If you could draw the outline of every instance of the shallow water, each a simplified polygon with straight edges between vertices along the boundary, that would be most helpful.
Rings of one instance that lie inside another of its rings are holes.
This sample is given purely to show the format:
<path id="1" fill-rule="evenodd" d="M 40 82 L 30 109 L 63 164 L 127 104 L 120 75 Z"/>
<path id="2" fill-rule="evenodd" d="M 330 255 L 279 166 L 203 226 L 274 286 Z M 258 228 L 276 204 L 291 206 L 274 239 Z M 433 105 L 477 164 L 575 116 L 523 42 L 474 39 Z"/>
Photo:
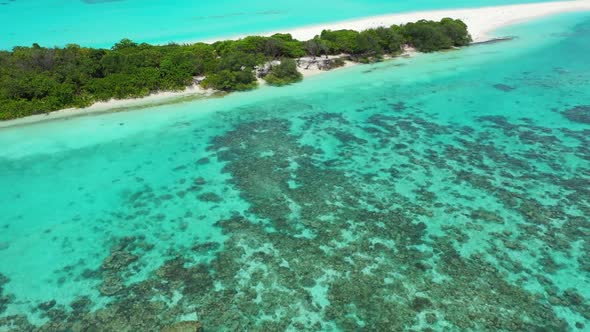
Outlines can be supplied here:
<path id="1" fill-rule="evenodd" d="M 259 0 L 253 1 L 233 0 L 211 1 L 177 0 L 173 1 L 153 0 L 0 0 L 0 49 L 10 49 L 15 46 L 26 46 L 36 43 L 44 46 L 65 45 L 69 43 L 76 43 L 84 46 L 109 47 L 123 38 L 130 38 L 137 41 L 155 43 L 183 42 L 272 31 L 306 25 L 394 12 L 449 8 L 474 7 L 531 2 L 542 2 L 533 0 L 455 0 L 451 2 L 439 0 L 400 1 L 382 0 L 350 0 L 346 1 L 326 0 L 308 3 L 292 0 Z"/>
<path id="2" fill-rule="evenodd" d="M 41 330 L 155 331 L 178 320 L 200 319 L 208 330 L 394 330 L 430 328 L 437 330 L 584 330 L 590 326 L 590 162 L 590 65 L 585 57 L 590 51 L 590 15 L 580 14 L 557 17 L 497 32 L 501 35 L 519 35 L 514 41 L 339 70 L 287 88 L 265 88 L 224 98 L 0 130 L 0 274 L 0 330 L 32 331 L 30 324 L 44 324 Z"/>

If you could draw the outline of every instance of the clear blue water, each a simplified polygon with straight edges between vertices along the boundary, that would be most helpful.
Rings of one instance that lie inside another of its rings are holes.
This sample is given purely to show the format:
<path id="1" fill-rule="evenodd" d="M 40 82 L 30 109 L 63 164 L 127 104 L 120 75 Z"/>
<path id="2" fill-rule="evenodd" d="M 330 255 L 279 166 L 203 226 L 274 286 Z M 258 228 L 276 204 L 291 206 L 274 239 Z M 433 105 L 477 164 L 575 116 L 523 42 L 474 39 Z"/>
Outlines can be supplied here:
<path id="1" fill-rule="evenodd" d="M 262 88 L 253 92 L 134 111 L 76 118 L 0 130 L 0 330 L 38 331 L 155 331 L 176 321 L 198 319 L 211 331 L 316 331 L 391 330 L 426 329 L 456 331 L 584 331 L 590 328 L 590 62 L 590 13 L 551 18 L 497 32 L 520 37 L 514 41 L 343 69 L 284 88 Z"/>
<path id="2" fill-rule="evenodd" d="M 458 0 L 453 1 L 431 0 L 404 1 L 398 0 L 350 0 L 346 1 L 326 0 L 309 3 L 292 0 L 264 0 L 248 1 L 230 0 L 212 1 L 176 0 L 172 1 L 158 0 L 40 0 L 36 1 L 22 0 L 0 0 L 0 49 L 10 49 L 15 46 L 26 46 L 36 43 L 45 46 L 64 45 L 70 43 L 96 47 L 109 47 L 123 38 L 130 38 L 137 41 L 155 43 L 182 42 L 280 30 L 305 25 L 386 13 L 427 9 L 471 7 L 530 2 L 541 2 L 532 0 Z"/>

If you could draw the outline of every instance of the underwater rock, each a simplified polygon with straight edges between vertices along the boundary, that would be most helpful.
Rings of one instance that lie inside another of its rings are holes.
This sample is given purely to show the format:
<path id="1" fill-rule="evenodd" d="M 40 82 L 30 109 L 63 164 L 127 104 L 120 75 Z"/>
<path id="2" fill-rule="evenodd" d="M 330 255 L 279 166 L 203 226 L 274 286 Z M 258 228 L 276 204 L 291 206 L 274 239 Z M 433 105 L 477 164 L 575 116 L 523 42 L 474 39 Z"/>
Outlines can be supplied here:
<path id="1" fill-rule="evenodd" d="M 101 266 L 103 270 L 111 270 L 118 271 L 126 267 L 132 263 L 138 260 L 138 256 L 129 253 L 125 251 L 117 251 L 112 253 L 104 260 L 102 266 Z"/>
<path id="2" fill-rule="evenodd" d="M 480 208 L 479 209 L 473 210 L 470 215 L 470 218 L 478 220 L 483 220 L 492 222 L 500 224 L 504 223 L 504 219 L 494 212 Z"/>
<path id="3" fill-rule="evenodd" d="M 104 280 L 99 290 L 101 294 L 107 296 L 111 296 L 115 295 L 124 289 L 124 286 L 122 281 L 120 277 L 108 275 Z"/>
<path id="4" fill-rule="evenodd" d="M 516 88 L 503 84 L 496 84 L 492 86 L 497 89 L 505 92 L 509 92 L 515 89 Z"/>
<path id="5" fill-rule="evenodd" d="M 223 199 L 219 196 L 217 194 L 210 192 L 206 192 L 208 193 L 204 193 L 198 196 L 198 199 L 204 202 L 208 202 L 219 203 L 223 201 Z"/>
<path id="6" fill-rule="evenodd" d="M 5 274 L 0 273 L 0 293 L 3 289 L 3 286 L 9 282 L 10 280 L 9 278 L 4 275 Z"/>
<path id="7" fill-rule="evenodd" d="M 9 282 L 9 278 L 4 275 L 0 273 L 0 314 L 2 314 L 7 308 L 8 304 L 12 301 L 12 297 L 3 294 L 4 290 L 4 285 Z"/>
<path id="8" fill-rule="evenodd" d="M 85 279 L 100 279 L 101 275 L 102 275 L 100 270 L 85 269 L 81 274 L 81 277 Z"/>
<path id="9" fill-rule="evenodd" d="M 202 165 L 206 164 L 210 162 L 209 158 L 205 157 L 203 158 L 202 158 L 196 161 L 196 164 L 201 165 Z"/>
<path id="10" fill-rule="evenodd" d="M 420 312 L 427 308 L 432 306 L 432 302 L 427 298 L 421 297 L 416 297 L 412 302 L 411 306 L 415 311 Z"/>
<path id="11" fill-rule="evenodd" d="M 436 314 L 432 313 L 427 313 L 425 316 L 426 322 L 430 324 L 433 324 L 437 322 L 437 319 Z"/>
<path id="12" fill-rule="evenodd" d="M 397 103 L 392 105 L 392 108 L 397 111 L 401 111 L 407 109 L 407 107 L 405 103 L 403 102 L 399 102 Z"/>
<path id="13" fill-rule="evenodd" d="M 12 299 L 10 296 L 6 296 L 1 293 L 0 294 L 0 314 L 2 314 L 7 308 L 8 304 L 10 304 Z"/>
<path id="14" fill-rule="evenodd" d="M 73 301 L 70 305 L 70 306 L 74 312 L 83 312 L 89 310 L 90 307 L 92 303 L 90 299 L 86 296 L 77 299 Z"/>
<path id="15" fill-rule="evenodd" d="M 51 300 L 51 301 L 44 302 L 38 305 L 38 308 L 42 310 L 46 311 L 52 308 L 56 305 L 56 301 L 55 300 Z"/>
<path id="16" fill-rule="evenodd" d="M 563 113 L 564 116 L 571 121 L 576 122 L 587 124 L 590 124 L 590 105 L 580 105 L 567 110 Z"/>
<path id="17" fill-rule="evenodd" d="M 199 178 L 194 179 L 193 183 L 198 186 L 201 186 L 206 184 L 206 180 L 202 177 L 197 177 Z"/>
<path id="18" fill-rule="evenodd" d="M 111 248 L 111 252 L 121 251 L 123 250 L 133 243 L 136 239 L 136 237 L 134 236 L 124 236 L 126 237 L 122 237 L 116 245 Z"/>
<path id="19" fill-rule="evenodd" d="M 7 242 L 0 242 L 0 251 L 5 250 L 9 248 L 9 243 Z"/>
<path id="20" fill-rule="evenodd" d="M 584 302 L 584 297 L 578 293 L 575 289 L 566 289 L 563 294 L 563 296 L 568 303 L 575 306 L 582 305 Z"/>
<path id="21" fill-rule="evenodd" d="M 415 268 L 422 271 L 427 271 L 433 268 L 432 267 L 432 266 L 428 264 L 421 262 L 416 262 L 414 265 Z"/>
<path id="22" fill-rule="evenodd" d="M 156 270 L 155 274 L 160 278 L 168 280 L 177 280 L 183 278 L 186 274 L 186 269 L 184 265 L 186 261 L 180 256 L 179 256 L 167 261 Z"/>
<path id="23" fill-rule="evenodd" d="M 203 327 L 201 322 L 199 321 L 182 321 L 184 322 L 179 322 L 161 329 L 161 332 L 203 332 Z"/>
<path id="24" fill-rule="evenodd" d="M 194 251 L 201 253 L 208 253 L 213 251 L 218 250 L 221 245 L 219 243 L 215 242 L 208 242 L 204 243 L 199 243 L 194 245 L 191 249 Z"/>
<path id="25" fill-rule="evenodd" d="M 518 242 L 510 240 L 504 240 L 503 242 L 506 248 L 514 250 L 524 250 L 525 248 L 525 246 Z"/>
<path id="26" fill-rule="evenodd" d="M 159 197 L 159 199 L 163 201 L 168 200 L 170 200 L 174 198 L 174 196 L 170 194 L 164 194 Z"/>
<path id="27" fill-rule="evenodd" d="M 182 165 L 178 166 L 174 168 L 173 167 L 173 171 L 177 171 L 186 170 L 187 168 L 187 166 L 185 165 Z"/>
<path id="28" fill-rule="evenodd" d="M 473 42 L 468 45 L 472 46 L 481 45 L 485 45 L 494 44 L 502 42 L 514 40 L 514 39 L 518 37 L 512 36 L 505 36 L 507 37 L 502 37 L 494 38 L 487 40 L 479 42 Z"/>
<path id="29" fill-rule="evenodd" d="M 550 296 L 548 299 L 548 302 L 552 305 L 557 306 L 555 305 L 560 305 L 562 304 L 560 299 L 558 297 L 554 296 Z"/>

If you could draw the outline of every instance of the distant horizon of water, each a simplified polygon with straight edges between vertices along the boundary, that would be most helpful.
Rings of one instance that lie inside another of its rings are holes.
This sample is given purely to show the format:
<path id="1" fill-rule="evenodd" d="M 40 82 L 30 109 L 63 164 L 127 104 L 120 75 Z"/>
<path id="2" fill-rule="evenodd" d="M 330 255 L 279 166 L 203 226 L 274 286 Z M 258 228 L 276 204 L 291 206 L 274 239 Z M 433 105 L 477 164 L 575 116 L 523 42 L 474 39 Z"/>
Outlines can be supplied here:
<path id="1" fill-rule="evenodd" d="M 517 36 L 516 40 L 341 69 L 283 88 L 266 87 L 225 97 L 0 129 L 0 331 L 36 331 L 34 325 L 46 324 L 41 331 L 157 331 L 178 321 L 199 320 L 211 331 L 350 331 L 361 330 L 538 331 L 584 331 L 590 327 L 590 121 L 590 13 L 561 15 L 503 29 L 496 34 Z"/>
<path id="2" fill-rule="evenodd" d="M 500 5 L 537 2 L 545 2 L 534 0 L 459 0 L 451 2 L 439 0 L 401 1 L 377 0 L 366 1 L 356 0 L 345 1 L 329 0 L 318 1 L 308 5 L 294 0 L 276 1 L 272 0 L 240 1 L 236 0 L 208 1 L 179 0 L 173 1 L 151 0 L 43 0 L 37 1 L 15 0 L 0 0 L 0 49 L 11 49 L 15 46 L 29 46 L 36 43 L 46 47 L 61 46 L 72 43 L 84 46 L 108 48 L 125 37 L 138 42 L 161 44 L 171 42 L 185 42 L 260 33 L 316 24 L 397 12 Z"/>

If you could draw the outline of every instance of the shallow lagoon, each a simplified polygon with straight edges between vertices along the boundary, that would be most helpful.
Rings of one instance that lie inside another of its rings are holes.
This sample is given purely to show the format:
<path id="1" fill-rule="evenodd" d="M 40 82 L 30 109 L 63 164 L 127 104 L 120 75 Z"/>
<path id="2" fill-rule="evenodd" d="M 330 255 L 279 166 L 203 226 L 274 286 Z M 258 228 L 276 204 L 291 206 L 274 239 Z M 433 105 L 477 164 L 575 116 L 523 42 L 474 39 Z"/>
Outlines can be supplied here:
<path id="1" fill-rule="evenodd" d="M 0 130 L 0 228 L 0 330 L 31 331 L 29 323 L 44 324 L 43 331 L 89 328 L 103 331 L 156 330 L 177 320 L 200 319 L 210 330 L 391 330 L 431 328 L 435 330 L 583 330 L 590 325 L 590 235 L 590 123 L 590 64 L 585 60 L 590 48 L 590 15 L 581 14 L 558 17 L 500 31 L 498 35 L 519 35 L 515 41 L 340 70 L 285 88 L 267 88 L 222 98 Z"/>
<path id="2" fill-rule="evenodd" d="M 28 46 L 34 43 L 50 47 L 56 45 L 63 46 L 69 43 L 76 43 L 84 46 L 109 47 L 123 38 L 130 38 L 137 41 L 153 43 L 183 42 L 258 33 L 347 19 L 405 11 L 488 6 L 543 1 L 527 0 L 456 0 L 451 2 L 439 0 L 400 1 L 382 0 L 349 0 L 345 1 L 327 0 L 305 3 L 293 0 L 257 0 L 253 1 L 233 0 L 212 1 L 176 0 L 172 1 L 158 0 L 0 0 L 0 20 L 2 28 L 0 34 L 0 49 L 10 49 L 15 46 Z"/>

